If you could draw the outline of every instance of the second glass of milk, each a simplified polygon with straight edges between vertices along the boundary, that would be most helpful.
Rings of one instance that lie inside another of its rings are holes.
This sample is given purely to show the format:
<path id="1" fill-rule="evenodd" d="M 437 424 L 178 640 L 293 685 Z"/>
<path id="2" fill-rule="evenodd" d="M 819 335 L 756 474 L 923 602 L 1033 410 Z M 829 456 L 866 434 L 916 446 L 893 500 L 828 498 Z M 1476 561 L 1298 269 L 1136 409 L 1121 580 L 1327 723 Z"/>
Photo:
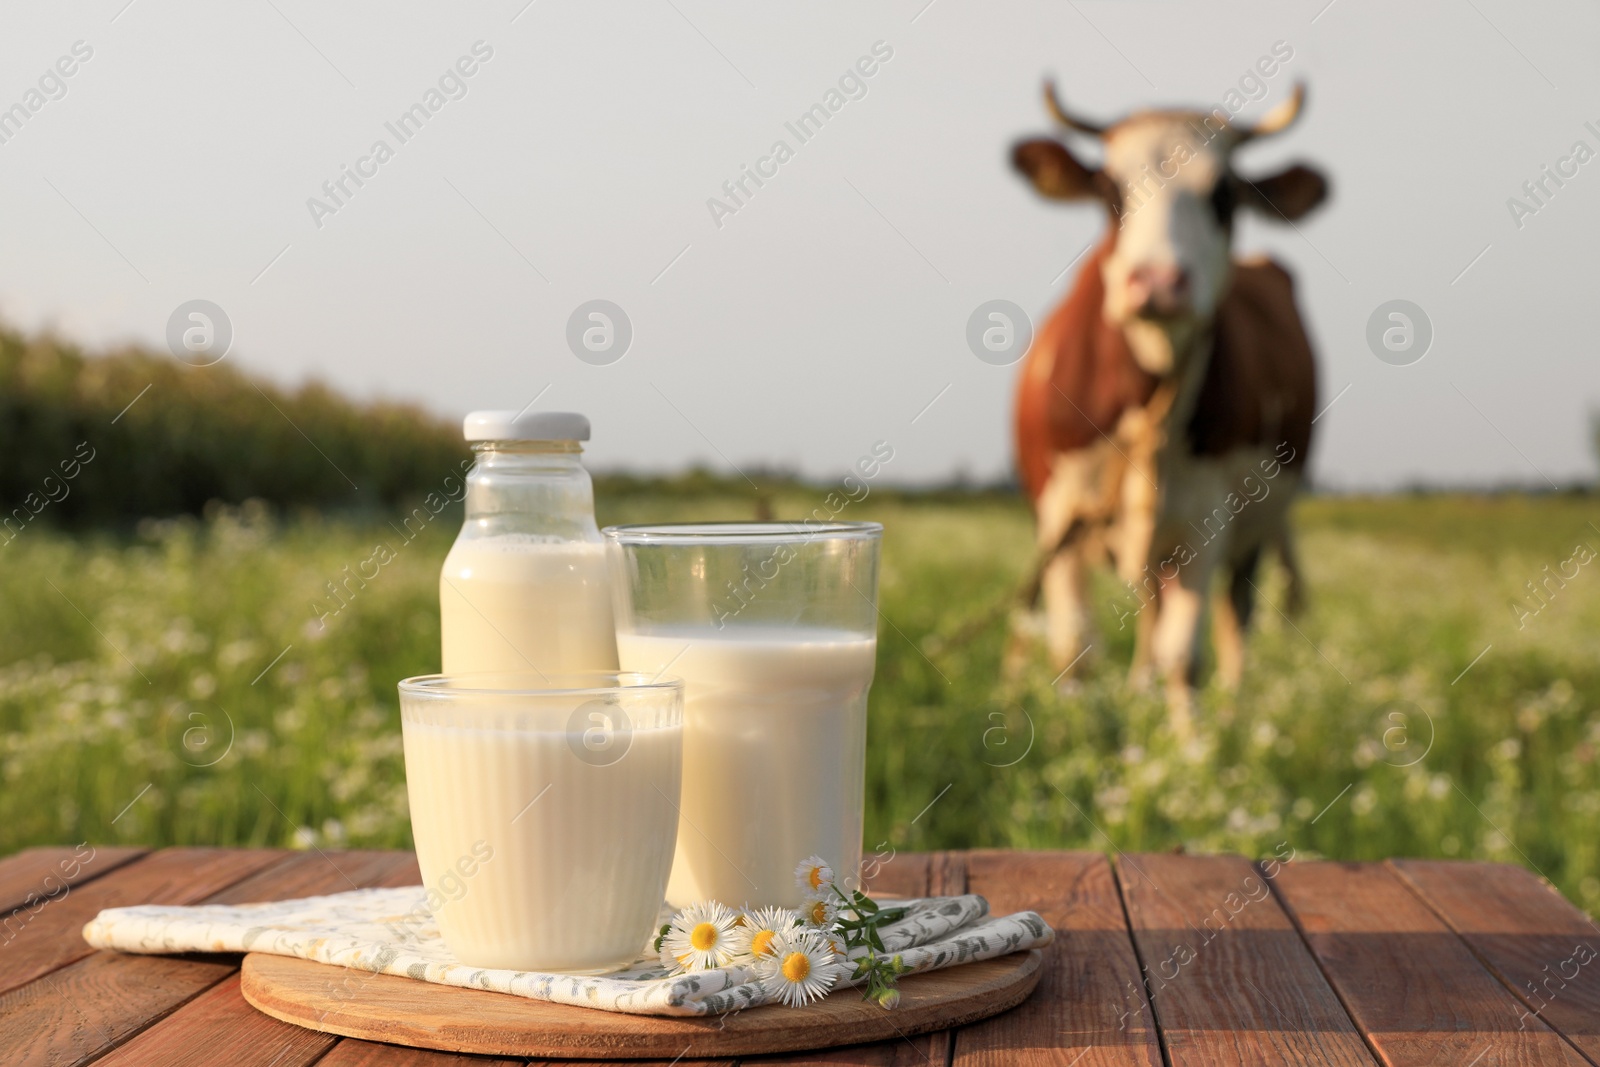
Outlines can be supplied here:
<path id="1" fill-rule="evenodd" d="M 581 462 L 582 442 L 590 439 L 589 421 L 579 413 L 482 411 L 467 416 L 464 428 L 477 459 L 467 478 L 464 525 L 443 566 L 440 581 L 442 671 L 447 674 L 471 672 L 529 672 L 547 674 L 579 670 L 615 670 L 618 666 L 603 541 L 594 519 L 592 482 Z"/>
<path id="2" fill-rule="evenodd" d="M 676 851 L 667 897 L 675 907 L 710 898 L 730 904 L 797 906 L 802 900 L 792 872 L 800 861 L 815 853 L 827 861 L 842 880 L 858 873 L 863 825 L 867 696 L 875 669 L 879 523 L 681 523 L 607 528 L 620 660 L 625 668 L 648 675 L 669 672 L 685 680 L 682 793 Z"/>

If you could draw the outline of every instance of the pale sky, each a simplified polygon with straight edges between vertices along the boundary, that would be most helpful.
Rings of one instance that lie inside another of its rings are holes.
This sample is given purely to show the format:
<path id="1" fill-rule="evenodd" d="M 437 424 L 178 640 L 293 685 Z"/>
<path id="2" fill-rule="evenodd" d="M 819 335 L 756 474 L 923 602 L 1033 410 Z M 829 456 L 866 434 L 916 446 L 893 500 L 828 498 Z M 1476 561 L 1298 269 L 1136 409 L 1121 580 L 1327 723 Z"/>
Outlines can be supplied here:
<path id="1" fill-rule="evenodd" d="M 0 317 L 99 347 L 133 339 L 163 349 L 169 315 L 191 298 L 215 301 L 233 322 L 232 363 L 289 385 L 317 375 L 355 396 L 411 399 L 445 415 L 527 403 L 591 416 L 593 467 L 668 470 L 699 460 L 724 471 L 771 463 L 832 477 L 884 439 L 896 452 L 883 477 L 905 482 L 1007 471 L 1015 367 L 980 362 L 966 346 L 967 318 L 985 300 L 1011 300 L 1040 322 L 1071 285 L 1065 269 L 1104 225 L 1097 207 L 1047 205 L 1009 171 L 1009 143 L 1050 129 L 1038 97 L 1046 73 L 1079 111 L 1106 117 L 1149 104 L 1215 105 L 1279 41 L 1294 52 L 1245 115 L 1258 115 L 1305 78 L 1310 106 L 1293 132 L 1249 149 L 1237 163 L 1247 177 L 1304 158 L 1331 176 L 1333 200 L 1296 229 L 1249 221 L 1237 233 L 1241 251 L 1270 251 L 1294 270 L 1320 362 L 1322 416 L 1314 444 L 1313 477 L 1334 488 L 1499 482 L 1565 485 L 1594 476 L 1586 417 L 1600 402 L 1595 353 L 1600 161 L 1575 162 L 1575 141 L 1600 151 L 1600 11 L 1576 2 L 1314 0 L 1224 4 L 1132 1 L 713 4 L 698 0 L 440 4 L 291 0 L 36 0 L 8 3 L 0 20 L 0 110 L 19 103 L 33 114 L 0 129 L 0 189 L 7 203 Z M 1408 367 L 1382 363 L 1365 342 L 1368 316 L 1392 298 L 1419 304 L 1434 325 L 1431 350 Z M 567 346 L 568 317 L 595 298 L 621 306 L 633 328 L 626 355 L 604 366 L 580 360 Z M 843 106 L 804 144 L 785 126 L 828 95 L 864 56 L 873 75 L 845 83 Z M 1570 175 L 1533 214 L 1514 219 L 1507 201 L 1565 157 Z M 758 164 L 770 174 L 736 213 L 715 219 L 706 202 Z M 348 166 L 370 174 L 331 215 L 307 207 Z M 386 127 L 433 89 L 437 110 L 404 143 Z M 761 164 L 781 139 L 793 154 Z"/>

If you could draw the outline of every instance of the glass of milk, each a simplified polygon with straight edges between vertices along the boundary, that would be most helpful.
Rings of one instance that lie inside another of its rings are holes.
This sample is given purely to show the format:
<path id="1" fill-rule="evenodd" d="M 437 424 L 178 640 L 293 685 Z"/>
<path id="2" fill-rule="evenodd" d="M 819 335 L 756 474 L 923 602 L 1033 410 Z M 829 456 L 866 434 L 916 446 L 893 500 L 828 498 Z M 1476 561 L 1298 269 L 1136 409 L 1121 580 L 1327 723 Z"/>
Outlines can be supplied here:
<path id="1" fill-rule="evenodd" d="M 440 582 L 442 669 L 443 673 L 490 672 L 556 673 L 579 670 L 616 670 L 618 666 L 603 541 L 594 519 L 592 482 L 581 462 L 582 443 L 590 438 L 589 420 L 576 413 L 480 411 L 466 417 L 464 430 L 477 458 L 467 477 L 464 524 L 442 567 Z"/>
<path id="2" fill-rule="evenodd" d="M 792 872 L 802 859 L 820 854 L 843 880 L 857 873 L 861 858 L 867 697 L 875 667 L 880 524 L 806 522 L 626 526 L 606 528 L 620 661 L 627 669 L 650 673 L 668 671 L 685 679 L 684 782 L 668 901 L 678 907 L 704 898 L 737 904 L 797 906 L 802 900 Z"/>
<path id="3" fill-rule="evenodd" d="M 655 932 L 674 853 L 681 783 L 683 686 L 678 678 L 623 672 L 428 675 L 399 682 L 406 775 L 414 842 L 429 905 L 447 945 L 463 965 L 561 973 L 603 973 L 636 961 Z"/>

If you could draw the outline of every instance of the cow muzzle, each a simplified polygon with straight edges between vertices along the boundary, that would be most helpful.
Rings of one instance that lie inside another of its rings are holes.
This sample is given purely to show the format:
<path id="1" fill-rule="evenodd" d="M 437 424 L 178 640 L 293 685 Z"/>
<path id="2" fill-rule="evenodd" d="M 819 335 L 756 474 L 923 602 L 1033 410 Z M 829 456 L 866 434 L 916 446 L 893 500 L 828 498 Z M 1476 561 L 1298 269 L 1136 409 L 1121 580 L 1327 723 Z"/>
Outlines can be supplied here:
<path id="1" fill-rule="evenodd" d="M 1136 317 L 1159 320 L 1186 317 L 1194 311 L 1191 273 L 1180 265 L 1136 266 L 1129 273 L 1127 283 L 1127 306 Z"/>

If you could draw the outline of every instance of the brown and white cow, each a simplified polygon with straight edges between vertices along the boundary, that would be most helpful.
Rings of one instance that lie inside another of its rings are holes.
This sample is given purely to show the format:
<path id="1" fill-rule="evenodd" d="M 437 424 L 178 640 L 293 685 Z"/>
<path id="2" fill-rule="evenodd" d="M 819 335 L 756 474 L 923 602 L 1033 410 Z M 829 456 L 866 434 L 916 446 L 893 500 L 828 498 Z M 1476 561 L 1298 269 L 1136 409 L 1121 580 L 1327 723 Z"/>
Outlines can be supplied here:
<path id="1" fill-rule="evenodd" d="M 1108 232 L 1080 271 L 1069 297 L 1038 332 L 1023 364 L 1016 404 L 1016 444 L 1021 480 L 1035 508 L 1048 652 L 1063 670 L 1091 646 L 1085 569 L 1109 554 L 1128 590 L 1117 607 L 1121 625 L 1136 619 L 1135 679 L 1161 675 L 1176 726 L 1186 730 L 1208 593 L 1220 569 L 1228 590 L 1216 600 L 1214 621 L 1219 675 L 1232 686 L 1242 671 L 1242 637 L 1254 600 L 1256 567 L 1265 549 L 1276 549 L 1290 570 L 1292 600 L 1301 587 L 1288 536 L 1287 512 L 1307 461 L 1316 397 L 1314 361 L 1286 270 L 1268 260 L 1237 261 L 1231 254 L 1234 216 L 1240 208 L 1293 222 L 1322 202 L 1328 186 L 1320 174 L 1299 164 L 1271 177 L 1245 180 L 1232 170 L 1232 155 L 1243 143 L 1288 128 L 1303 108 L 1303 86 L 1253 127 L 1231 124 L 1221 112 L 1143 111 L 1104 127 L 1068 115 L 1046 83 L 1046 104 L 1063 127 L 1101 139 L 1104 160 L 1098 168 L 1085 164 L 1058 138 L 1025 140 L 1013 148 L 1013 164 L 1046 198 L 1099 201 L 1108 211 Z"/>

